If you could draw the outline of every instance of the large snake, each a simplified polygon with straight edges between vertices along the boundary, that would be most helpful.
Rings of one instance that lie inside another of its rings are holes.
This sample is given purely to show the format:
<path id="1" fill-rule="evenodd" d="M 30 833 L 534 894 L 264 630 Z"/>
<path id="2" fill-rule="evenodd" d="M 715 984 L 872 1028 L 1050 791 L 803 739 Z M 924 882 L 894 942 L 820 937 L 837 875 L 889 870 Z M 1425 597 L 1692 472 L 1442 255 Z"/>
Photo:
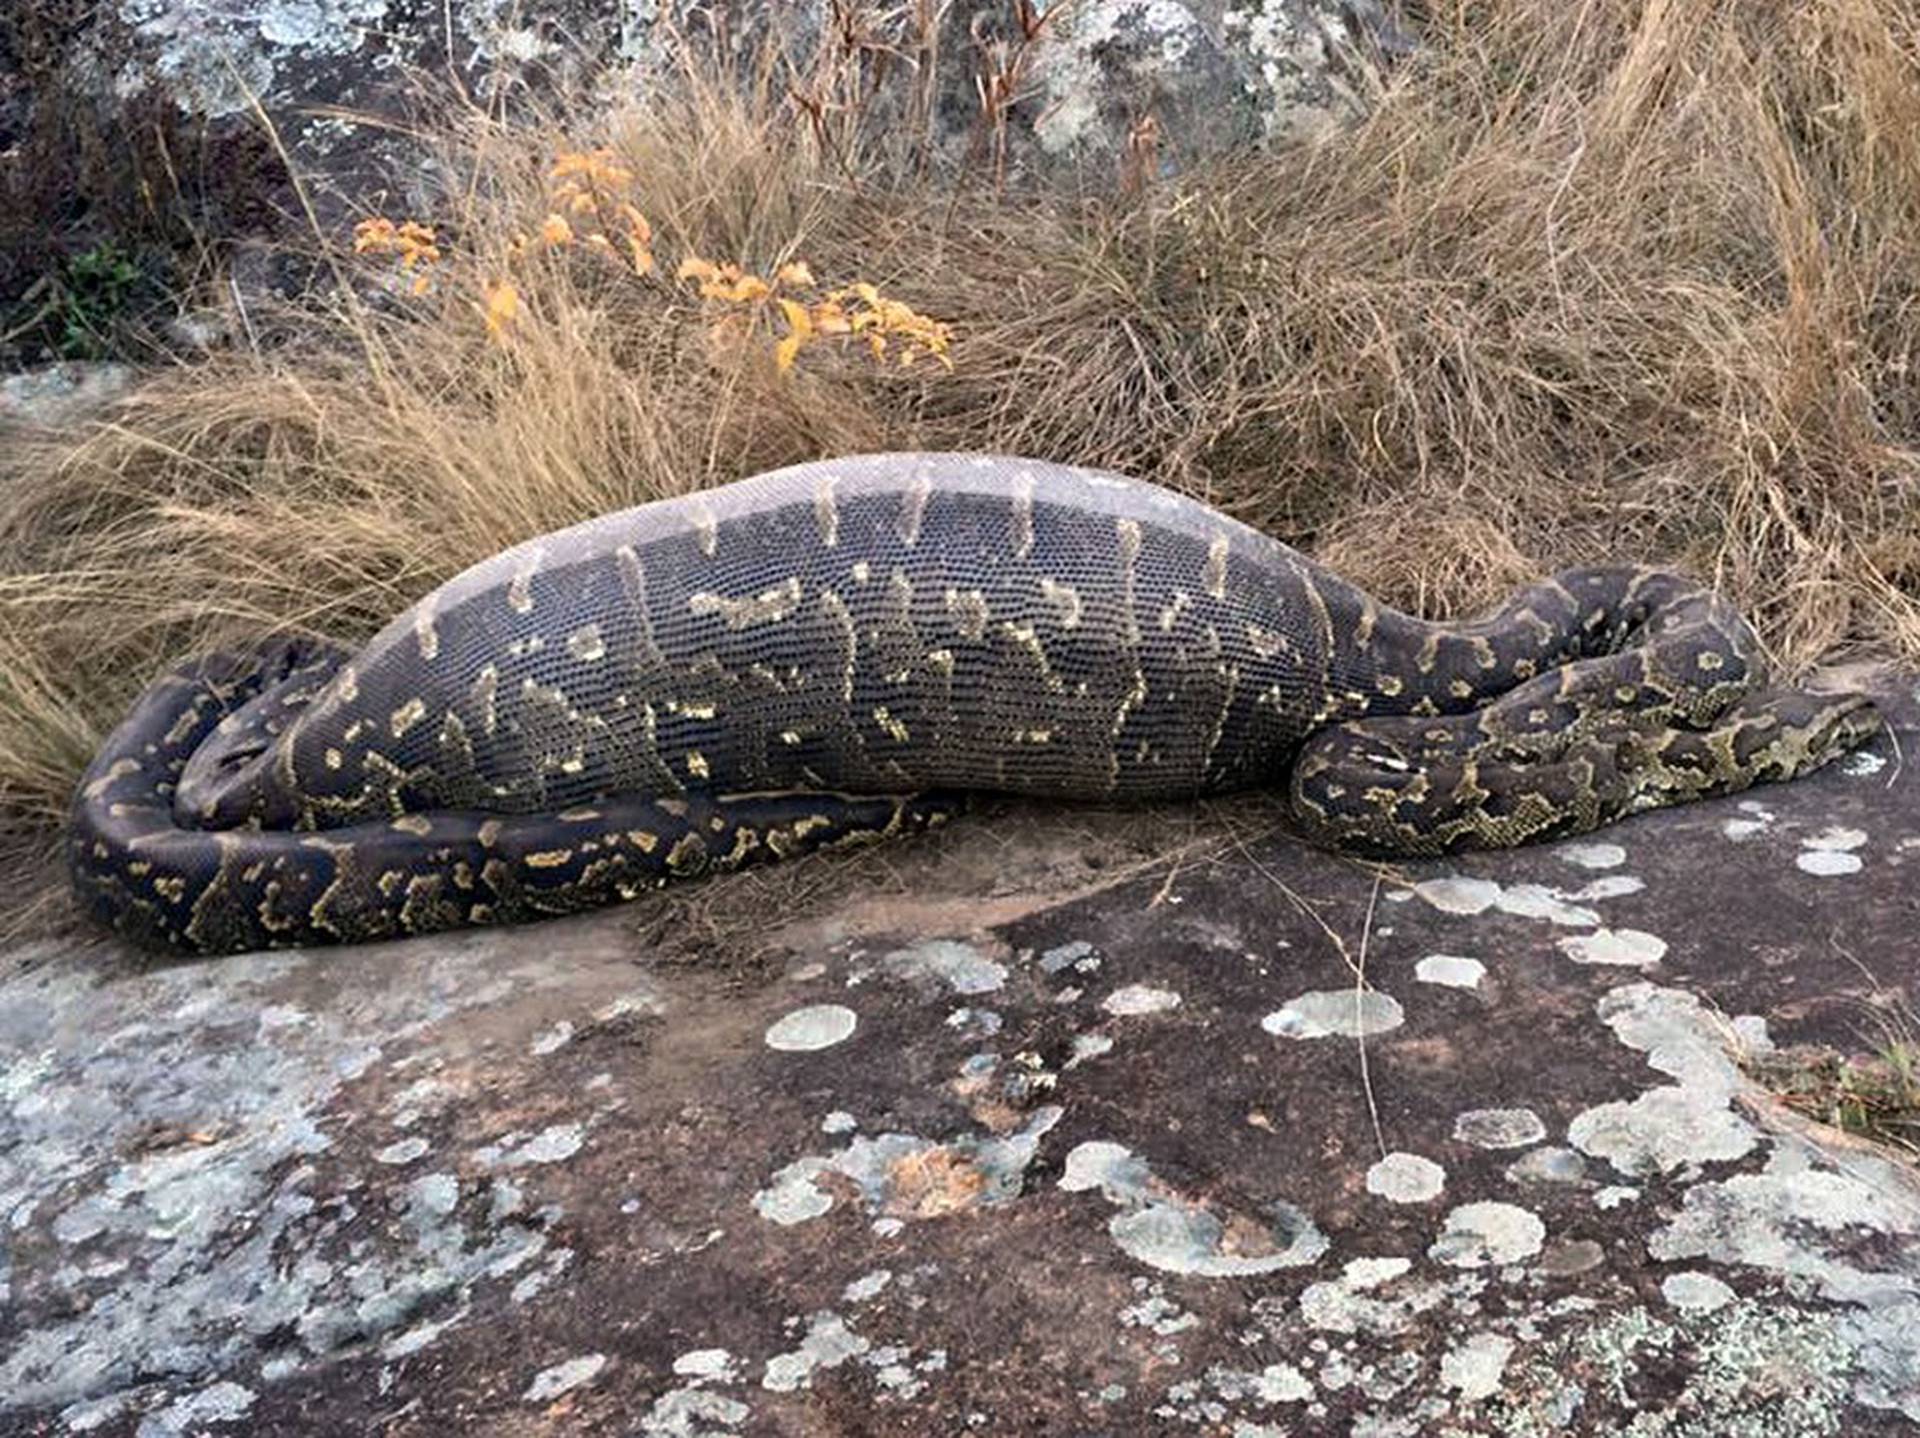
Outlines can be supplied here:
<path id="1" fill-rule="evenodd" d="M 202 953 L 368 939 L 580 909 L 677 877 L 891 833 L 942 818 L 966 790 L 1125 800 L 1285 785 L 1299 828 L 1317 843 L 1378 854 L 1431 855 L 1581 832 L 1636 811 L 1809 772 L 1875 734 L 1881 721 L 1867 699 L 1767 689 L 1761 650 L 1745 621 L 1710 590 L 1669 572 L 1629 567 L 1577 569 L 1527 588 L 1484 619 L 1450 625 L 1395 613 L 1288 547 L 1192 499 L 1112 474 L 1002 457 L 896 453 L 806 464 L 608 515 L 522 544 L 464 572 L 405 611 L 359 651 L 288 640 L 177 667 L 147 691 L 80 781 L 71 824 L 72 877 L 84 906 L 141 945 Z"/>

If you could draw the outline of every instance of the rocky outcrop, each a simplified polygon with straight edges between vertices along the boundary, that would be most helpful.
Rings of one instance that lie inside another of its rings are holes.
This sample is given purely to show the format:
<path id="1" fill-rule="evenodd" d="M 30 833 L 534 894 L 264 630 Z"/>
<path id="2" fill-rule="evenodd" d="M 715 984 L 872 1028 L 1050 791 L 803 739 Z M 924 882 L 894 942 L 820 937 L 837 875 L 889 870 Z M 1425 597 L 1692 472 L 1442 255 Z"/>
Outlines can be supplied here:
<path id="1" fill-rule="evenodd" d="M 1091 161 L 1107 166 L 1132 152 L 1158 168 L 1249 141 L 1309 136 L 1359 112 L 1386 62 L 1410 46 L 1378 0 L 957 0 L 949 6 L 862 7 L 844 0 L 735 4 L 681 16 L 649 0 L 569 0 L 541 7 L 506 6 L 494 0 L 455 0 L 445 7 L 386 0 L 120 0 L 101 12 L 118 36 L 111 72 L 97 79 L 125 90 L 156 81 L 183 106 L 214 116 L 249 116 L 257 98 L 314 156 L 333 152 L 355 138 L 354 109 L 387 110 L 405 73 L 440 74 L 476 92 L 568 81 L 609 67 L 645 82 L 665 69 L 683 46 L 705 44 L 744 56 L 769 36 L 781 42 L 801 92 L 828 70 L 850 70 L 867 102 L 899 114 L 919 104 L 938 152 L 952 158 L 1004 141 L 1013 164 L 1039 174 Z M 92 55 L 77 38 L 74 64 L 93 64 Z"/>
<path id="2" fill-rule="evenodd" d="M 1810 781 L 1642 817 L 1585 840 L 1373 874 L 1289 841 L 1258 802 L 1129 813 L 1009 806 L 966 817 L 935 839 L 733 876 L 576 920 L 363 948 L 147 967 L 91 934 L 0 956 L 0 1433 L 129 1435 L 548 1432 L 656 1435 L 798 1433 L 1901 1434 L 1920 1421 L 1920 1183 L 1908 1158 L 1809 1121 L 1749 1077 L 1755 1062 L 1809 1043 L 1846 1046 L 1910 977 L 1920 808 L 1888 738 Z M 1911 679 L 1886 698 L 1905 753 L 1920 749 Z"/>

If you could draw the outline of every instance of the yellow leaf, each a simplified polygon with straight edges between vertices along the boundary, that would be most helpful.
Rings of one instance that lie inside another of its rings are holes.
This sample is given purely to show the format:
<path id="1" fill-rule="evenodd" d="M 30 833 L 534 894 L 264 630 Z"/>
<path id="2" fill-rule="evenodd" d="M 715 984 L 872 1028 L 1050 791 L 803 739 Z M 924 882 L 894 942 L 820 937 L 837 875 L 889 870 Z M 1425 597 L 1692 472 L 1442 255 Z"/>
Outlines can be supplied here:
<path id="1" fill-rule="evenodd" d="M 811 336 L 813 328 L 811 317 L 804 306 L 790 299 L 780 298 L 779 304 L 792 333 L 803 341 Z"/>
<path id="2" fill-rule="evenodd" d="M 803 335 L 796 330 L 780 340 L 775 347 L 775 359 L 777 371 L 784 374 L 790 369 L 803 342 Z"/>
<path id="3" fill-rule="evenodd" d="M 642 275 L 650 273 L 655 265 L 654 257 L 641 236 L 632 234 L 629 238 L 629 245 L 636 273 Z"/>
<path id="4" fill-rule="evenodd" d="M 567 206 L 573 215 L 579 215 L 596 211 L 599 203 L 590 192 L 581 191 L 571 196 Z"/>
<path id="5" fill-rule="evenodd" d="M 817 282 L 805 262 L 795 261 L 784 265 L 777 272 L 776 279 L 780 284 L 798 287 L 814 287 Z"/>
<path id="6" fill-rule="evenodd" d="M 397 230 L 392 221 L 381 217 L 376 217 L 359 222 L 354 228 L 354 253 L 383 252 L 393 247 Z"/>
<path id="7" fill-rule="evenodd" d="M 485 289 L 485 322 L 490 336 L 503 342 L 506 329 L 517 317 L 520 307 L 520 300 L 517 290 L 510 281 L 501 280 L 490 283 Z"/>
<path id="8" fill-rule="evenodd" d="M 713 263 L 695 256 L 690 256 L 682 261 L 676 272 L 676 278 L 710 281 L 718 277 L 719 271 Z"/>
<path id="9" fill-rule="evenodd" d="M 559 214 L 549 214 L 542 225 L 541 238 L 548 246 L 558 246 L 570 243 L 573 239 L 572 226 Z"/>
<path id="10" fill-rule="evenodd" d="M 630 203 L 623 202 L 618 206 L 618 211 L 635 237 L 643 243 L 651 242 L 652 234 L 650 225 L 640 211 Z"/>
<path id="11" fill-rule="evenodd" d="M 425 295 L 431 286 L 431 275 L 424 270 L 415 276 L 411 286 L 412 294 L 416 296 Z"/>

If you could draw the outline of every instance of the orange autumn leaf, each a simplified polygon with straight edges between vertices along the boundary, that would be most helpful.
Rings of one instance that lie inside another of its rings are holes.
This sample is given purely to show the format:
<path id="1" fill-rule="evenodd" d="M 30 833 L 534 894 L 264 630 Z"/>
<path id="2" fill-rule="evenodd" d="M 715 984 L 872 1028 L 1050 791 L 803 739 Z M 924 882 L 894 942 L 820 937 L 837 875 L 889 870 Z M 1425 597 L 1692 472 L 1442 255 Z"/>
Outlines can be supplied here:
<path id="1" fill-rule="evenodd" d="M 494 340 L 504 343 L 507 329 L 519 315 L 520 299 L 517 289 L 510 281 L 500 280 L 489 283 L 486 288 L 484 314 L 488 333 Z"/>

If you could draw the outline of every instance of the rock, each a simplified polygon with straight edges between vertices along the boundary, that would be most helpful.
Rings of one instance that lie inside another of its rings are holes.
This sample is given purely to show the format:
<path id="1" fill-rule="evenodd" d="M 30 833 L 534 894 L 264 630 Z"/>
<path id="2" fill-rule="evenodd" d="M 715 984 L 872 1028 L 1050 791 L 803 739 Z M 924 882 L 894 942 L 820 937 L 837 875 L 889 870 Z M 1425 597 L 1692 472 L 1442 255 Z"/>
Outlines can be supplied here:
<path id="1" fill-rule="evenodd" d="M 1736 1054 L 1855 1042 L 1863 968 L 1893 985 L 1909 975 L 1920 823 L 1911 779 L 1843 766 L 1764 794 L 1765 829 L 1728 835 L 1741 800 L 1653 813 L 1606 831 L 1608 886 L 1553 847 L 1404 866 L 1409 886 L 1349 969 L 1375 897 L 1372 875 L 1273 833 L 1194 862 L 1192 812 L 990 808 L 930 840 L 814 863 L 791 891 L 747 873 L 574 920 L 347 950 L 147 965 L 91 932 L 0 954 L 1 1432 L 321 1434 L 373 1431 L 400 1411 L 419 1432 L 517 1431 L 538 1418 L 578 1432 L 1740 1432 L 1898 1434 L 1920 1420 L 1920 1181 L 1908 1162 L 1804 1121 L 1753 1085 Z M 1601 930 L 1659 935 L 1667 950 L 1647 968 L 1586 964 L 1557 941 Z M 1305 995 L 1337 995 L 1311 1042 L 1268 1032 L 1262 1020 Z M 1423 981 L 1430 956 L 1470 953 L 1486 975 L 1473 989 Z M 1395 1026 L 1350 1023 L 1356 991 L 1396 1002 Z M 1920 703 L 1890 694 L 1903 750 L 1920 753 Z M 1860 869 L 1837 877 L 1796 863 L 1806 851 L 1856 854 Z M 1134 862 L 1180 838 L 1179 871 Z M 663 951 L 638 935 L 713 934 Z M 1287 890 L 1346 939 L 1343 955 Z"/>
<path id="2" fill-rule="evenodd" d="M 74 424 L 129 390 L 136 376 L 130 366 L 112 362 L 66 361 L 15 373 L 0 379 L 0 425 L 8 421 L 34 426 L 59 427 Z"/>
<path id="3" fill-rule="evenodd" d="M 848 23 L 860 25 L 869 104 L 879 133 L 929 121 L 936 153 L 952 162 L 979 156 L 1000 112 L 1012 164 L 1039 174 L 1092 164 L 1111 183 L 1131 146 L 1158 170 L 1260 139 L 1294 139 L 1319 134 L 1362 111 L 1384 65 L 1412 47 L 1377 0 L 1094 0 L 1081 4 L 959 0 L 944 11 L 931 87 L 923 94 L 913 64 L 880 65 L 874 55 L 920 53 L 914 6 L 851 12 L 822 0 L 795 5 L 739 4 L 718 6 L 733 53 L 750 54 L 770 36 L 794 59 L 799 90 Z M 396 0 L 112 0 L 67 37 L 74 84 L 126 94 L 156 85 L 184 109 L 216 121 L 250 125 L 256 101 L 280 128 L 302 168 L 321 177 L 320 191 L 352 196 L 392 187 L 404 204 L 410 175 L 427 162 L 380 123 L 359 124 L 351 114 L 393 115 L 402 75 L 453 76 L 480 99 L 578 90 L 604 69 L 644 87 L 672 70 L 682 45 L 706 43 L 719 24 L 665 24 L 666 9 L 629 0 L 568 0 L 529 9 L 480 0 L 421 7 Z"/>

